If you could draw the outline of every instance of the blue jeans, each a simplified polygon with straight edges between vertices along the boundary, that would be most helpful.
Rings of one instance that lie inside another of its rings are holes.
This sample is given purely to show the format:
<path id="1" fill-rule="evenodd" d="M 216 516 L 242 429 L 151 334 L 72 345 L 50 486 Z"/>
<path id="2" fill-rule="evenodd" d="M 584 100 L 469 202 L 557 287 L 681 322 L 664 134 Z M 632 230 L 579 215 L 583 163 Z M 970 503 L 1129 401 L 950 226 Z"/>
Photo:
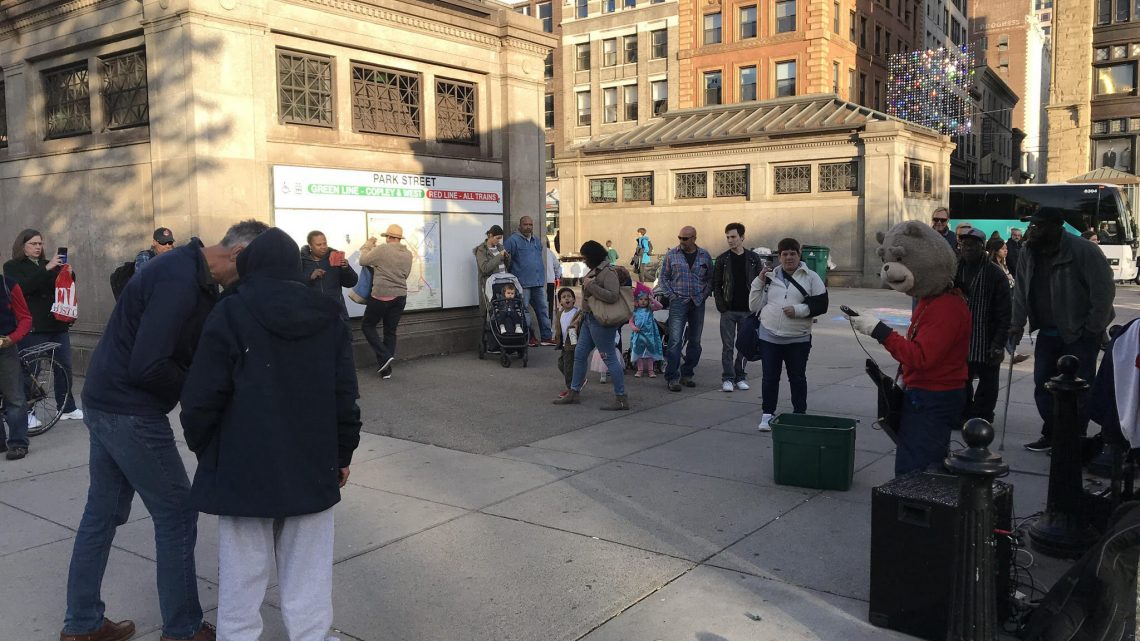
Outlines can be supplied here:
<path id="1" fill-rule="evenodd" d="M 4 420 L 8 429 L 6 444 L 8 448 L 21 447 L 25 448 L 29 447 L 27 416 L 24 383 L 17 347 L 12 345 L 0 350 L 0 393 L 4 400 Z M 0 424 L 0 441 L 4 440 L 4 427 Z"/>
<path id="2" fill-rule="evenodd" d="M 952 430 L 958 425 L 966 402 L 966 389 L 935 391 L 910 388 L 904 391 L 904 402 L 901 414 L 895 465 L 895 475 L 900 476 L 912 471 L 924 470 L 933 463 L 941 463 L 947 454 Z"/>
<path id="3" fill-rule="evenodd" d="M 54 372 L 55 399 L 58 406 L 62 407 L 64 414 L 76 410 L 75 400 L 72 393 L 72 358 L 69 331 L 60 332 L 30 333 L 18 344 L 21 350 L 47 342 L 60 343 L 54 354 L 55 363 Z"/>
<path id="4" fill-rule="evenodd" d="M 803 414 L 807 409 L 807 389 L 806 368 L 811 348 L 810 340 L 805 342 L 781 344 L 760 339 L 762 374 L 761 394 L 762 400 L 762 413 L 774 415 L 777 405 L 782 367 L 786 366 L 791 394 L 791 399 L 794 413 Z"/>
<path id="5" fill-rule="evenodd" d="M 579 331 L 579 337 L 574 354 L 573 375 L 570 386 L 574 391 L 580 391 L 585 381 L 591 352 L 597 348 L 602 360 L 606 363 L 609 375 L 613 383 L 615 395 L 625 395 L 624 380 L 624 363 L 615 344 L 615 336 L 622 326 L 601 326 L 590 313 L 585 315 Z"/>
<path id="6" fill-rule="evenodd" d="M 164 636 L 176 639 L 190 639 L 197 633 L 202 621 L 202 611 L 197 591 L 194 556 L 196 537 L 197 512 L 189 506 L 190 484 L 166 416 L 147 417 L 112 414 L 88 408 L 84 417 L 90 433 L 90 483 L 85 510 L 75 539 L 67 585 L 67 609 L 63 631 L 71 635 L 90 632 L 100 628 L 106 606 L 101 598 L 101 586 L 116 528 L 128 520 L 134 493 L 138 492 L 152 517 L 157 551 L 157 585 Z"/>
<path id="7" fill-rule="evenodd" d="M 1043 421 L 1042 436 L 1051 440 L 1054 422 L 1053 409 L 1053 395 L 1044 388 L 1049 379 L 1059 374 L 1056 363 L 1063 355 L 1073 355 L 1079 359 L 1079 367 L 1077 375 L 1091 385 L 1095 377 L 1097 358 L 1099 347 L 1094 337 L 1084 337 L 1073 343 L 1065 343 L 1061 337 L 1039 333 L 1035 345 L 1033 378 L 1034 382 L 1034 398 L 1039 414 Z M 1078 397 L 1078 406 L 1080 432 L 1083 436 L 1087 432 L 1088 416 L 1085 406 L 1088 396 L 1087 390 Z"/>
<path id="8" fill-rule="evenodd" d="M 745 370 L 747 361 L 740 353 L 735 351 L 735 344 L 740 325 L 751 313 L 746 311 L 726 311 L 721 313 L 720 320 L 720 334 L 722 342 L 722 353 L 721 357 L 722 371 L 722 382 L 730 382 L 734 383 L 746 380 L 747 376 Z"/>
<path id="9" fill-rule="evenodd" d="M 526 301 L 529 306 L 533 308 L 539 324 L 540 338 L 545 341 L 552 340 L 552 331 L 550 318 L 548 310 L 548 305 L 545 285 L 524 288 Z"/>
<path id="10" fill-rule="evenodd" d="M 668 346 L 666 350 L 666 363 L 665 378 L 667 382 L 673 382 L 681 378 L 692 378 L 702 352 L 701 343 L 705 311 L 705 303 L 696 304 L 690 299 L 675 299 L 670 302 L 668 321 Z M 682 364 L 682 347 L 684 347 L 684 359 Z"/>

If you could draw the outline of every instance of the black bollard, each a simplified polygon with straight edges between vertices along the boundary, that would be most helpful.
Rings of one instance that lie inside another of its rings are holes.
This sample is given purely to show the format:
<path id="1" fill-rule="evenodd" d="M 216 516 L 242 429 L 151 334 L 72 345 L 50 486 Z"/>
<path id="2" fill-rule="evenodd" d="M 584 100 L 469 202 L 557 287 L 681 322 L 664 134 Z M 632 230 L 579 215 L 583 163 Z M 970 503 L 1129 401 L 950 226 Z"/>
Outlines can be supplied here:
<path id="1" fill-rule="evenodd" d="M 1088 382 L 1075 376 L 1080 362 L 1075 356 L 1067 355 L 1058 359 L 1059 374 L 1046 383 L 1046 387 L 1053 395 L 1054 425 L 1052 439 L 1051 461 L 1046 511 L 1028 531 L 1033 548 L 1046 555 L 1057 558 L 1079 558 L 1099 537 L 1088 521 L 1081 504 L 1083 494 L 1081 454 L 1081 439 L 1078 408 L 1078 397 L 1089 388 Z"/>
<path id="2" fill-rule="evenodd" d="M 993 641 L 998 627 L 996 609 L 993 480 L 1009 471 L 1001 457 L 988 449 L 994 438 L 993 428 L 986 420 L 975 418 L 967 422 L 961 433 L 968 447 L 945 458 L 945 467 L 959 478 L 959 496 L 955 538 L 957 545 L 954 558 L 947 633 L 947 641 Z"/>

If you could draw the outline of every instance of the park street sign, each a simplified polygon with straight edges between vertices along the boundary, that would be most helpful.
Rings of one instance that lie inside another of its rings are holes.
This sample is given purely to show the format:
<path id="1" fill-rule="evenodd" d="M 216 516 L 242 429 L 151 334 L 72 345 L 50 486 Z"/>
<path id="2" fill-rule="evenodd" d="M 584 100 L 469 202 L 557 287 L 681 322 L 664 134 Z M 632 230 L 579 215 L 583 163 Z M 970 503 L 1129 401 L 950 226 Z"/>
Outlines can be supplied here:
<path id="1" fill-rule="evenodd" d="M 273 192 L 275 208 L 327 210 L 331 209 L 381 211 L 469 213 L 502 214 L 503 210 L 502 181 L 494 180 L 384 172 L 286 166 L 273 166 Z"/>

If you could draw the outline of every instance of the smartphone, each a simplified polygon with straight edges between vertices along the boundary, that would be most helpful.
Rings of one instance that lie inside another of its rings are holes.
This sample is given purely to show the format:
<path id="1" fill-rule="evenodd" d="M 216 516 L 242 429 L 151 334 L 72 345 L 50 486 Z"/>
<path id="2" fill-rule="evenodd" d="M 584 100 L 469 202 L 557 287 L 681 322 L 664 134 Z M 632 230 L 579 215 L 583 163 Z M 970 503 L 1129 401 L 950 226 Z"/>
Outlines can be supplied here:
<path id="1" fill-rule="evenodd" d="M 853 310 L 845 305 L 841 305 L 840 308 L 843 313 L 849 317 L 855 317 L 859 316 L 859 313 Z"/>
<path id="2" fill-rule="evenodd" d="M 60 264 L 67 264 L 68 247 L 58 247 L 57 250 L 56 255 L 60 257 Z"/>
<path id="3" fill-rule="evenodd" d="M 345 252 L 341 251 L 332 251 L 330 255 L 330 265 L 336 267 L 342 267 L 345 263 Z"/>

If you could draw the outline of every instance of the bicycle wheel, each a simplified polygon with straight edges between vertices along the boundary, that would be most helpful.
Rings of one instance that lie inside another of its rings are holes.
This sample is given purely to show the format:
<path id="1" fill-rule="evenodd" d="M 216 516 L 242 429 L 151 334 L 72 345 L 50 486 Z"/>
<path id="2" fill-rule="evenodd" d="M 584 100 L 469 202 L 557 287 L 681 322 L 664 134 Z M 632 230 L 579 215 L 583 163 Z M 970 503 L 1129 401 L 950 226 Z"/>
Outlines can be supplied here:
<path id="1" fill-rule="evenodd" d="M 65 377 L 68 375 L 61 369 L 53 366 L 55 362 L 53 354 L 39 354 L 25 361 L 25 382 L 27 394 L 27 402 L 30 409 L 28 435 L 33 436 L 43 434 L 54 426 L 59 420 L 63 412 L 63 406 L 56 402 L 55 394 L 56 376 Z"/>

